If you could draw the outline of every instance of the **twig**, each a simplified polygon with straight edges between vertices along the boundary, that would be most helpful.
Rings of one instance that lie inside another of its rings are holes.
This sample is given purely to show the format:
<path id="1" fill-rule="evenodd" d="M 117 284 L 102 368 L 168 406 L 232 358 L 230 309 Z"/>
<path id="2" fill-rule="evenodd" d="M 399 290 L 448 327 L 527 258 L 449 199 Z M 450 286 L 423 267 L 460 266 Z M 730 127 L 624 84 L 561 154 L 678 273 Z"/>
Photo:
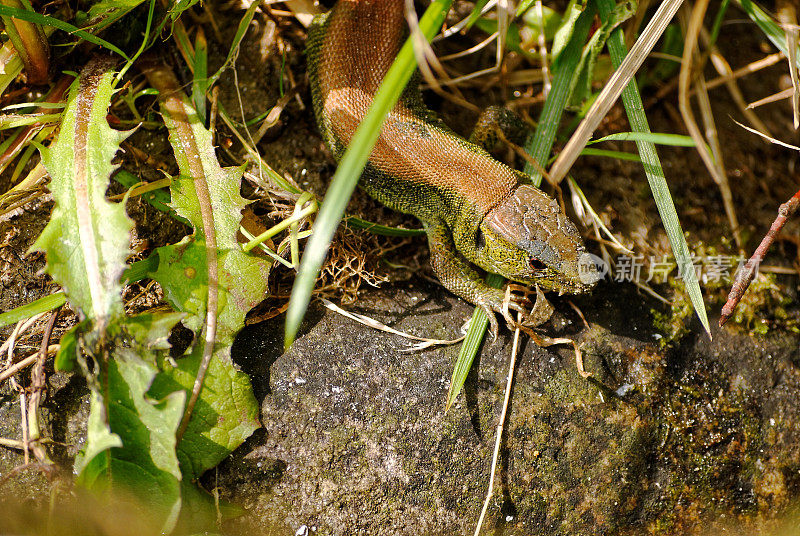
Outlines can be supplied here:
<path id="1" fill-rule="evenodd" d="M 39 422 L 39 412 L 42 394 L 45 388 L 45 376 L 44 367 L 48 352 L 50 337 L 56 320 L 60 310 L 56 308 L 51 314 L 44 331 L 39 351 L 36 355 L 37 359 L 31 374 L 30 397 L 28 403 L 28 420 L 27 424 L 29 445 L 36 459 L 41 463 L 51 463 L 46 452 L 40 443 L 41 433 Z"/>
<path id="2" fill-rule="evenodd" d="M 24 444 L 21 440 L 9 439 L 0 437 L 0 446 L 21 450 L 25 449 L 24 448 Z"/>
<path id="3" fill-rule="evenodd" d="M 503 404 L 496 430 L 496 438 L 491 466 L 490 480 L 488 490 L 476 528 L 474 535 L 479 536 L 482 525 L 492 496 L 497 464 L 499 457 L 501 442 L 513 381 L 513 377 L 519 345 L 520 330 L 519 325 L 523 319 L 520 313 L 517 320 L 517 327 L 514 332 L 514 336 L 507 380 Z"/>
<path id="4" fill-rule="evenodd" d="M 0 382 L 4 381 L 14 375 L 21 370 L 35 363 L 38 358 L 38 352 L 37 352 L 30 355 L 6 369 L 0 372 Z M 54 353 L 59 347 L 58 345 L 50 345 L 48 348 L 48 353 Z"/>
<path id="5" fill-rule="evenodd" d="M 28 428 L 27 424 L 28 420 L 27 415 L 27 397 L 24 390 L 20 389 L 20 405 L 21 417 L 22 437 L 24 457 L 24 462 L 26 466 L 30 461 L 29 448 Z"/>
<path id="6" fill-rule="evenodd" d="M 39 320 L 44 313 L 40 313 L 23 321 L 18 322 L 10 337 L 0 346 L 0 355 L 7 353 L 8 362 L 10 363 L 13 357 L 13 351 L 17 338 Z"/>
<path id="7" fill-rule="evenodd" d="M 726 303 L 722 308 L 719 326 L 723 326 L 732 315 L 736 306 L 755 277 L 759 265 L 763 260 L 768 250 L 785 224 L 788 218 L 795 213 L 800 205 L 800 191 L 797 191 L 791 199 L 779 207 L 778 215 L 760 244 L 748 261 L 737 273 Z"/>

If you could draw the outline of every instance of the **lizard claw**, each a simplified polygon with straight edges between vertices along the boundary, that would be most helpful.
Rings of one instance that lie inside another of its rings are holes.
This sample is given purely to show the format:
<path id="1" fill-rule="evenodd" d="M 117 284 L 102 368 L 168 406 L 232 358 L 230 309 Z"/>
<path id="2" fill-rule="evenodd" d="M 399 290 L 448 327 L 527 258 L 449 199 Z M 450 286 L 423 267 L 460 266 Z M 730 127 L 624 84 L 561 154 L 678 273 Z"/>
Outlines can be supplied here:
<path id="1" fill-rule="evenodd" d="M 532 303 L 531 296 L 534 296 L 534 291 L 530 288 L 512 283 L 507 285 L 503 302 L 502 311 L 503 315 L 510 327 L 514 328 L 519 327 L 536 327 L 547 321 L 553 313 L 554 309 L 537 284 L 535 292 L 536 300 Z M 519 312 L 521 317 L 520 321 L 513 319 L 510 314 L 509 310 L 513 310 Z"/>
<path id="2" fill-rule="evenodd" d="M 497 341 L 499 329 L 499 325 L 497 321 L 495 307 L 493 307 L 491 303 L 485 302 L 479 302 L 477 305 L 481 308 L 486 315 L 488 319 L 493 342 Z"/>
<path id="3" fill-rule="evenodd" d="M 496 316 L 497 312 L 503 317 L 511 329 L 521 328 L 528 333 L 530 328 L 538 326 L 548 320 L 552 314 L 553 308 L 542 292 L 537 286 L 535 291 L 525 286 L 514 284 L 507 284 L 501 300 L 497 295 L 489 299 L 479 301 L 477 305 L 485 312 L 488 318 L 493 341 L 497 341 L 499 326 Z M 520 320 L 514 319 L 513 312 L 520 313 Z M 535 294 L 535 302 L 530 299 Z"/>

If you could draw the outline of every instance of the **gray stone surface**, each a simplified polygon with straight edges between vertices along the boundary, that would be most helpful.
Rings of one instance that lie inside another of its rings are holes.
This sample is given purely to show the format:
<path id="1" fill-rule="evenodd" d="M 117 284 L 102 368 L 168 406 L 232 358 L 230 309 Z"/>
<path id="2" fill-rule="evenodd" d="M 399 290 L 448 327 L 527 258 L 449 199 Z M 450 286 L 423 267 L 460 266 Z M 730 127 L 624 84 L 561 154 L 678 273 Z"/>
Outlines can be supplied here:
<path id="1" fill-rule="evenodd" d="M 682 346 L 668 352 L 660 349 L 646 302 L 618 285 L 577 301 L 593 326 L 587 330 L 565 300 L 556 301 L 559 312 L 546 330 L 551 335 L 576 337 L 581 342 L 591 381 L 579 377 L 570 348 L 540 348 L 527 341 L 518 362 L 511 409 L 503 441 L 501 466 L 486 526 L 494 534 L 624 534 L 701 532 L 710 527 L 770 526 L 768 520 L 788 513 L 800 493 L 800 374 L 797 336 L 757 339 L 720 330 L 712 343 L 695 329 Z M 403 354 L 409 343 L 319 308 L 310 313 L 303 334 L 288 352 L 280 354 L 281 320 L 248 329 L 239 340 L 240 362 L 252 374 L 263 405 L 264 430 L 220 467 L 214 478 L 226 497 L 244 504 L 251 514 L 233 523 L 231 529 L 246 531 L 248 526 L 282 526 L 292 532 L 305 526 L 317 534 L 472 534 L 487 487 L 496 420 L 502 398 L 510 349 L 510 334 L 485 348 L 457 404 L 446 414 L 443 406 L 457 350 L 455 346 Z M 433 288 L 390 287 L 365 295 L 354 309 L 411 334 L 452 339 L 473 308 Z"/>

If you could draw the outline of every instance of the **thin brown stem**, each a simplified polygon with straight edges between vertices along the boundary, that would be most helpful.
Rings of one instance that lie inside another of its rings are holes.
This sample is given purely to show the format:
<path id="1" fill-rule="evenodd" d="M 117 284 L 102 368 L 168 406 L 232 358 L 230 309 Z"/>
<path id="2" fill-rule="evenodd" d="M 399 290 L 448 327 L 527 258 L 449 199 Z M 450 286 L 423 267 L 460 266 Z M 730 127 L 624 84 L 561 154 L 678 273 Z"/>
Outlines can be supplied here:
<path id="1" fill-rule="evenodd" d="M 800 191 L 797 191 L 791 199 L 779 207 L 778 215 L 760 244 L 748 261 L 737 273 L 726 303 L 722 308 L 719 326 L 723 326 L 732 315 L 737 305 L 756 275 L 759 266 L 772 244 L 790 216 L 795 213 L 800 205 Z"/>

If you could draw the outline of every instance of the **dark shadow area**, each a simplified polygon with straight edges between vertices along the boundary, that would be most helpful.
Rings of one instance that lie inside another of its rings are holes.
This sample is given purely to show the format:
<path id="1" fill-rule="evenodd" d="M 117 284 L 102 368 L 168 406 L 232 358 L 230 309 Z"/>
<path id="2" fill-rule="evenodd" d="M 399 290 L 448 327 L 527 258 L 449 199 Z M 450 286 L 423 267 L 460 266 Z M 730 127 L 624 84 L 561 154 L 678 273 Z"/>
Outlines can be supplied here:
<path id="1" fill-rule="evenodd" d="M 246 326 L 237 335 L 231 348 L 231 358 L 252 381 L 255 397 L 260 402 L 270 393 L 270 368 L 277 358 L 283 353 L 284 337 L 285 313 L 276 317 L 257 324 Z M 298 334 L 298 338 L 308 333 L 323 317 L 325 309 L 318 303 L 311 302 Z"/>

